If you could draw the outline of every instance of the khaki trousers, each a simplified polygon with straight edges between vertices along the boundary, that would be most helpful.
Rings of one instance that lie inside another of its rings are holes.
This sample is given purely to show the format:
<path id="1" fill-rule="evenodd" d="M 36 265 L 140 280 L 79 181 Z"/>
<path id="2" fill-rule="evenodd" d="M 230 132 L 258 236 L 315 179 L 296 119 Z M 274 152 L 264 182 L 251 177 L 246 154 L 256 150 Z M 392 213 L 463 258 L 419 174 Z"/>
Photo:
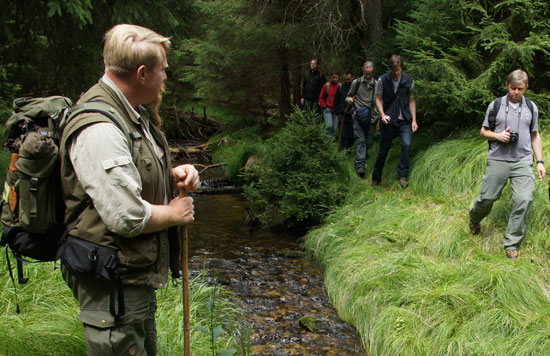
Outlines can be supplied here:
<path id="1" fill-rule="evenodd" d="M 120 324 L 116 325 L 113 317 L 110 312 L 110 296 L 112 292 L 111 284 L 107 281 L 74 273 L 62 264 L 63 277 L 73 292 L 80 305 L 79 319 L 83 324 L 88 356 L 152 356 L 156 355 L 156 331 L 155 314 L 157 306 L 155 292 L 152 287 L 136 286 L 124 286 L 125 316 Z"/>
<path id="2" fill-rule="evenodd" d="M 507 230 L 503 240 L 505 249 L 512 247 L 518 248 L 524 238 L 527 221 L 527 214 L 533 200 L 533 194 L 535 186 L 535 180 L 531 160 L 527 161 L 509 162 L 504 161 L 488 160 L 486 169 L 481 188 L 481 192 L 474 202 L 474 204 L 470 211 L 470 218 L 473 222 L 478 223 L 482 221 L 490 212 L 494 202 L 501 197 L 502 191 L 509 179 L 510 180 L 512 191 L 512 209 L 510 213 Z"/>

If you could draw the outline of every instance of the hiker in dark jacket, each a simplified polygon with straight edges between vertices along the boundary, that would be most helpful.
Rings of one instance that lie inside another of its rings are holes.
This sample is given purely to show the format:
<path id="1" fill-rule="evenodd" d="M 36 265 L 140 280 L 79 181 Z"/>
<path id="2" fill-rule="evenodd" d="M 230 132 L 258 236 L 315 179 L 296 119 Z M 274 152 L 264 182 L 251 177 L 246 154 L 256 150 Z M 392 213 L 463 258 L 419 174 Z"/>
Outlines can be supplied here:
<path id="1" fill-rule="evenodd" d="M 415 87 L 413 78 L 402 72 L 403 62 L 401 56 L 397 55 L 391 55 L 389 62 L 391 70 L 380 77 L 377 83 L 376 92 L 376 104 L 381 116 L 380 145 L 373 172 L 371 186 L 375 186 L 381 183 L 382 173 L 386 158 L 394 138 L 400 136 L 401 144 L 401 153 L 397 172 L 397 176 L 400 185 L 405 189 L 408 185 L 407 177 L 409 169 L 412 133 L 416 132 L 418 128 L 416 117 L 416 103 L 414 95 L 414 89 Z"/>
<path id="2" fill-rule="evenodd" d="M 301 105 L 304 105 L 307 109 L 319 111 L 319 107 L 318 102 L 320 93 L 323 86 L 327 81 L 324 75 L 319 69 L 319 63 L 318 59 L 313 58 L 310 63 L 310 68 L 304 77 L 303 81 L 302 90 Z"/>
<path id="3" fill-rule="evenodd" d="M 338 134 L 341 138 L 340 143 L 339 150 L 347 149 L 352 147 L 354 142 L 353 122 L 352 119 L 353 105 L 350 104 L 348 109 L 346 113 L 346 109 L 349 104 L 344 100 L 340 100 L 339 104 L 339 111 Z M 350 89 L 353 79 L 353 73 L 351 70 L 347 70 L 343 76 L 344 83 L 340 85 L 340 98 L 342 99 L 346 98 Z"/>
<path id="4" fill-rule="evenodd" d="M 156 104 L 160 100 L 167 67 L 166 53 L 170 47 L 169 39 L 143 27 L 132 25 L 117 25 L 106 33 L 103 54 L 106 74 L 80 98 L 79 103 L 95 100 L 106 103 L 129 135 L 101 113 L 84 113 L 71 119 L 64 130 L 60 150 L 63 193 L 66 205 L 65 219 L 71 241 L 76 241 L 78 246 L 89 246 L 84 249 L 75 249 L 71 259 L 62 256 L 62 268 L 63 276 L 80 305 L 79 319 L 83 324 L 88 356 L 114 355 L 156 355 L 156 331 L 155 312 L 157 308 L 155 290 L 166 287 L 168 282 L 168 272 L 174 245 L 167 228 L 190 223 L 195 217 L 192 197 L 174 197 L 174 192 L 180 189 L 193 192 L 199 185 L 198 173 L 192 165 L 182 165 L 172 168 L 169 147 L 163 134 L 150 120 L 144 105 Z M 116 251 L 120 281 L 115 287 L 114 282 L 77 271 L 70 263 L 75 260 L 87 261 L 92 256 L 100 261 L 100 256 L 85 254 L 100 248 Z"/>

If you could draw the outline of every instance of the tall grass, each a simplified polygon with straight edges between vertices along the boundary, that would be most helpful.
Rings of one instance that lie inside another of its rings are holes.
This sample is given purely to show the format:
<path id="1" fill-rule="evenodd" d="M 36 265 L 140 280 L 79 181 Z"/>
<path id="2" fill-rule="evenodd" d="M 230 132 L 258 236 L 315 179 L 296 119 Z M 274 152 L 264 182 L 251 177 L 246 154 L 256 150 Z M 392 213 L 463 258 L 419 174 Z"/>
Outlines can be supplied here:
<path id="1" fill-rule="evenodd" d="M 22 313 L 17 314 L 15 310 L 15 289 L 9 277 L 4 253 L 0 261 L 0 355 L 19 356 L 40 356 L 44 355 L 63 356 L 71 356 L 86 355 L 86 350 L 82 326 L 78 318 L 78 304 L 63 279 L 59 270 L 54 270 L 54 263 L 25 264 L 25 272 L 29 278 L 29 282 L 22 286 L 17 285 L 17 292 Z M 233 334 L 242 315 L 229 293 L 218 286 L 210 286 L 199 276 L 190 282 L 190 324 L 208 328 L 209 317 L 207 309 L 208 299 L 216 291 L 221 294 L 216 301 L 217 311 L 214 317 L 218 325 L 223 325 L 225 331 L 219 339 L 219 349 L 237 345 Z M 182 354 L 183 326 L 182 286 L 170 286 L 157 292 L 158 306 L 157 316 L 158 354 L 168 356 Z M 191 350 L 194 355 L 210 355 L 211 344 L 209 338 L 198 330 L 191 329 Z"/>
<path id="2" fill-rule="evenodd" d="M 478 138 L 477 131 L 468 136 L 458 136 L 442 141 L 414 157 L 408 190 L 395 189 L 392 184 L 372 189 L 362 182 L 362 190 L 347 204 L 331 214 L 325 225 L 309 233 L 304 240 L 306 248 L 322 265 L 325 271 L 325 284 L 331 299 L 344 319 L 356 326 L 367 349 L 374 355 L 450 355 L 550 355 L 550 304 L 548 298 L 550 260 L 548 254 L 548 184 L 537 180 L 534 204 L 530 212 L 527 240 L 521 248 L 519 261 L 509 260 L 504 256 L 502 242 L 510 206 L 510 190 L 506 189 L 500 201 L 496 203 L 490 216 L 483 221 L 481 235 L 471 235 L 468 229 L 468 210 L 479 190 L 485 167 L 487 144 Z M 545 144 L 545 151 L 549 153 L 550 145 Z"/>

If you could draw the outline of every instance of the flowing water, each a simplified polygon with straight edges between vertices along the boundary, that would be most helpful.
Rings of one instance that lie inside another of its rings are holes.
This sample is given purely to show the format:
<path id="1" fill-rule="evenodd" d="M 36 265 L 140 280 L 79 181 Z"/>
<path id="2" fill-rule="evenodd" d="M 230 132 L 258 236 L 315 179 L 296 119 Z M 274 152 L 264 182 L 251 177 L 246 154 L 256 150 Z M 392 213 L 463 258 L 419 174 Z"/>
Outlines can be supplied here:
<path id="1" fill-rule="evenodd" d="M 195 222 L 189 226 L 190 266 L 190 277 L 198 275 L 206 266 L 208 277 L 230 288 L 241 300 L 251 331 L 252 355 L 334 356 L 366 355 L 354 328 L 340 320 L 323 287 L 322 272 L 316 262 L 305 260 L 297 237 L 290 234 L 250 228 L 247 222 L 247 202 L 239 193 L 227 194 L 195 194 Z M 300 325 L 299 320 L 308 314 L 318 318 L 318 330 L 311 332 Z"/>

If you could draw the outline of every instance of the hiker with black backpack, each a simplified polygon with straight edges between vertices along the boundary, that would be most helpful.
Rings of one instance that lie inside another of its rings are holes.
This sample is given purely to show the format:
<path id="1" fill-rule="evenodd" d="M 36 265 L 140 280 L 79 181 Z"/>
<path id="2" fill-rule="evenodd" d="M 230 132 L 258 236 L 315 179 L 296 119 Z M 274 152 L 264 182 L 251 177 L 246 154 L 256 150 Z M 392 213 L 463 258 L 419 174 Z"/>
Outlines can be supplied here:
<path id="1" fill-rule="evenodd" d="M 350 104 L 354 104 L 353 119 L 353 130 L 356 141 L 356 149 L 355 168 L 359 177 L 364 178 L 366 161 L 368 157 L 368 152 L 373 143 L 374 132 L 378 125 L 380 117 L 375 101 L 375 93 L 376 81 L 373 76 L 374 72 L 374 64 L 370 61 L 366 61 L 363 65 L 363 76 L 354 80 L 351 85 L 350 89 L 345 100 Z"/>
<path id="2" fill-rule="evenodd" d="M 169 147 L 163 134 L 150 120 L 144 105 L 158 103 L 166 76 L 166 53 L 170 48 L 170 40 L 144 27 L 132 25 L 117 25 L 107 32 L 103 51 L 105 70 L 103 77 L 80 98 L 79 103 L 101 103 L 117 122 L 98 112 L 85 112 L 71 118 L 64 128 L 60 147 L 62 184 L 66 208 L 65 220 L 69 236 L 60 251 L 63 276 L 80 304 L 79 320 L 83 323 L 88 355 L 156 355 L 155 290 L 167 286 L 169 266 L 178 276 L 180 264 L 171 262 L 179 256 L 177 237 L 171 234 L 169 228 L 190 223 L 195 217 L 192 197 L 174 197 L 177 190 L 194 191 L 199 185 L 198 173 L 192 165 L 171 166 Z M 96 271 L 89 271 L 91 264 Z"/>
<path id="3" fill-rule="evenodd" d="M 313 58 L 310 62 L 310 69 L 306 73 L 303 80 L 302 91 L 302 96 L 300 102 L 303 107 L 307 110 L 315 111 L 320 113 L 319 102 L 319 97 L 321 90 L 323 86 L 327 81 L 324 75 L 319 68 L 319 59 Z"/>
<path id="4" fill-rule="evenodd" d="M 535 187 L 535 180 L 533 172 L 533 152 L 536 158 L 536 168 L 539 178 L 543 179 L 546 174 L 542 153 L 542 142 L 538 127 L 539 112 L 537 106 L 531 100 L 524 96 L 525 91 L 528 87 L 528 76 L 525 71 L 518 69 L 509 74 L 506 81 L 507 92 L 505 96 L 496 99 L 489 104 L 480 133 L 489 143 L 489 149 L 485 174 L 482 183 L 480 195 L 476 198 L 469 214 L 469 228 L 473 234 L 478 234 L 481 229 L 480 223 L 490 212 L 494 202 L 500 198 L 502 192 L 509 179 L 512 189 L 512 209 L 510 213 L 507 230 L 503 239 L 506 256 L 513 259 L 518 258 L 518 249 L 524 238 L 527 220 L 527 215 L 533 199 L 533 194 Z"/>

